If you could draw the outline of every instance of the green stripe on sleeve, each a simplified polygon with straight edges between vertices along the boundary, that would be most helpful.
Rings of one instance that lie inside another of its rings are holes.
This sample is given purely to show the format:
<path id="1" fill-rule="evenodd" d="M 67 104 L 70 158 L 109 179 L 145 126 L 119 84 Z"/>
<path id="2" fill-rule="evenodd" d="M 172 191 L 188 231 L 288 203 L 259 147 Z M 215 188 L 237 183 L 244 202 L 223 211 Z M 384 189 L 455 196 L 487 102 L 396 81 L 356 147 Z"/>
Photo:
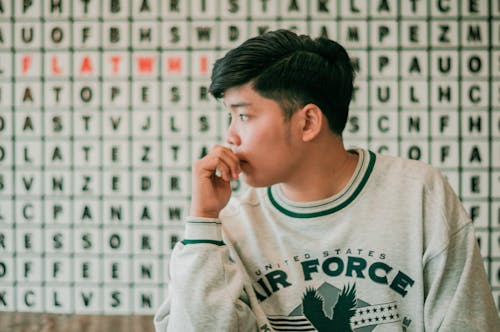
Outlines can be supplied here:
<path id="1" fill-rule="evenodd" d="M 201 239 L 197 240 L 189 240 L 186 239 L 181 241 L 181 243 L 185 245 L 196 244 L 213 244 L 219 246 L 223 246 L 225 245 L 224 242 L 215 240 L 205 240 Z"/>

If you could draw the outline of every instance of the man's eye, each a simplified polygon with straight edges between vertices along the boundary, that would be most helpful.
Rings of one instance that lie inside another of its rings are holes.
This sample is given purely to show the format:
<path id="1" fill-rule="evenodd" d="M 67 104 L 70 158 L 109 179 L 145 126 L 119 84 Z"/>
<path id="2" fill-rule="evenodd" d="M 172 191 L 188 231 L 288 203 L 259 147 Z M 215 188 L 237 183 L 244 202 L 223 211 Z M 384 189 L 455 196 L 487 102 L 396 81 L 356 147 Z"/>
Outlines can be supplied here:
<path id="1" fill-rule="evenodd" d="M 250 117 L 246 114 L 239 114 L 240 119 L 243 121 L 247 121 L 249 118 Z"/>

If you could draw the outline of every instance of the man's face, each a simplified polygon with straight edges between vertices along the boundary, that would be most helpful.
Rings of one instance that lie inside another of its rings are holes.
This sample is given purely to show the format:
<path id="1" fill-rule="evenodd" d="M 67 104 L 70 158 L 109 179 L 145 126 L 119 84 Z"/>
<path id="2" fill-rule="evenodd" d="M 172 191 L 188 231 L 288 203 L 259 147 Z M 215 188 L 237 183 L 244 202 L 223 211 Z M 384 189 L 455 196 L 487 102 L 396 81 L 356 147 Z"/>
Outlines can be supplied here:
<path id="1" fill-rule="evenodd" d="M 293 153 L 297 144 L 293 134 L 293 117 L 286 121 L 283 112 L 276 101 L 263 97 L 255 92 L 250 84 L 240 86 L 226 90 L 224 96 L 224 103 L 231 115 L 231 124 L 228 130 L 226 139 L 239 159 L 245 182 L 254 187 L 264 187 L 277 183 L 286 182 L 293 172 L 299 158 L 297 153 Z"/>

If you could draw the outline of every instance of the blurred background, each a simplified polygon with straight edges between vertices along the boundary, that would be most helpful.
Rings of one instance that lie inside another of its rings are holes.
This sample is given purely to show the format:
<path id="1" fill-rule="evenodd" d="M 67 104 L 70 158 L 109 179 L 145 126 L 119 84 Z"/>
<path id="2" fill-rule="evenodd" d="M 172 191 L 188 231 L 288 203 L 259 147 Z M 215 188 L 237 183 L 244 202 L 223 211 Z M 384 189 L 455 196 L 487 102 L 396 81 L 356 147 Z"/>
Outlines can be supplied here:
<path id="1" fill-rule="evenodd" d="M 348 49 L 357 70 L 355 94 L 345 135 L 346 145 L 368 148 L 378 152 L 431 162 L 445 174 L 473 218 L 495 301 L 500 303 L 500 2 L 492 0 L 257 0 L 0 0 L 0 326 L 10 327 L 42 322 L 52 331 L 65 324 L 89 331 L 109 316 L 107 323 L 122 331 L 147 321 L 165 296 L 169 256 L 174 244 L 183 237 L 182 221 L 187 212 L 190 195 L 190 164 L 223 138 L 228 122 L 226 111 L 208 95 L 211 66 L 216 59 L 251 36 L 279 28 L 337 40 Z M 98 317 L 91 322 L 74 314 Z M 241 184 L 235 184 L 235 192 L 241 191 Z M 36 313 L 61 314 L 53 317 Z M 130 316 L 114 321 L 112 317 Z"/>

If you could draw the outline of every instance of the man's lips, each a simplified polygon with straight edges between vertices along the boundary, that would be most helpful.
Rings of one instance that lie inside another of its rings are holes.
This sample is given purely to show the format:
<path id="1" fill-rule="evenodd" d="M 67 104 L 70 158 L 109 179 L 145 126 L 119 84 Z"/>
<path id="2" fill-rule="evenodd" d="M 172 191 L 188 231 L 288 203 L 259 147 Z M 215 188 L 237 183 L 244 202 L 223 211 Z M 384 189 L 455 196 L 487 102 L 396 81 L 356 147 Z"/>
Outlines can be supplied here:
<path id="1" fill-rule="evenodd" d="M 248 161 L 244 158 L 245 157 L 238 152 L 240 151 L 233 150 L 234 155 L 235 154 L 239 161 L 240 166 L 248 164 Z"/>
<path id="2" fill-rule="evenodd" d="M 245 157 L 238 152 L 234 151 L 233 152 L 238 159 L 240 164 L 243 163 L 247 163 L 247 160 L 244 158 Z"/>
<path id="3" fill-rule="evenodd" d="M 248 165 L 248 161 L 245 160 L 241 160 L 240 158 L 239 162 L 240 168 L 242 167 L 246 167 L 244 166 Z"/>

